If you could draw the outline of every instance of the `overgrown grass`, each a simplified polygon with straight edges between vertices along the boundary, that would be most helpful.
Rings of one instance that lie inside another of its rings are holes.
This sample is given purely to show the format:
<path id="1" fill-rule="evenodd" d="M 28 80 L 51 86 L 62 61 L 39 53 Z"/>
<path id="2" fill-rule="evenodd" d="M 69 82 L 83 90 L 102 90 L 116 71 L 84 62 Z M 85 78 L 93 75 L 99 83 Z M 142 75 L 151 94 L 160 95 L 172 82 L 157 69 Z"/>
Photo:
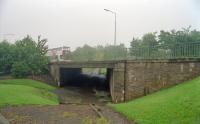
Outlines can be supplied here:
<path id="1" fill-rule="evenodd" d="M 10 80 L 0 80 L 0 106 L 13 105 L 31 105 L 35 104 L 42 105 L 56 105 L 60 102 L 58 102 L 58 97 L 54 94 L 48 91 L 55 89 L 55 88 L 49 85 L 45 84 L 41 82 L 31 80 L 27 79 L 12 79 Z"/>
<path id="2" fill-rule="evenodd" d="M 163 90 L 147 96 L 131 101 L 127 103 L 117 104 L 110 104 L 110 106 L 114 108 L 117 111 L 123 114 L 129 119 L 140 124 L 200 124 L 200 77 L 194 79 L 168 89 Z"/>
<path id="3" fill-rule="evenodd" d="M 107 119 L 103 117 L 99 118 L 97 118 L 94 120 L 91 118 L 87 117 L 83 119 L 81 123 L 82 124 L 110 124 L 110 123 Z"/>

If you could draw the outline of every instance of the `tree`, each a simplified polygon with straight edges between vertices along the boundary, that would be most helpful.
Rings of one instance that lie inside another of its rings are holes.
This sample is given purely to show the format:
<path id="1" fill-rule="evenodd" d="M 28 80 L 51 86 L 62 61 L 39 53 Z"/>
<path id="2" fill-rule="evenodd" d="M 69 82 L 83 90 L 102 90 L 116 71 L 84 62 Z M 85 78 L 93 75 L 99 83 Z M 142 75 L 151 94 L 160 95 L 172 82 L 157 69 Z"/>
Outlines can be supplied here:
<path id="1" fill-rule="evenodd" d="M 159 44 L 158 43 L 158 42 L 156 38 L 157 38 L 156 33 L 156 32 L 152 33 L 148 33 L 143 35 L 142 40 L 142 45 L 145 46 L 149 47 L 153 47 Z"/>
<path id="2" fill-rule="evenodd" d="M 161 30 L 159 35 L 158 36 L 159 42 L 166 45 L 173 44 L 189 43 L 194 42 L 200 41 L 200 32 L 196 30 L 191 30 L 191 29 L 190 25 L 188 28 L 184 28 L 181 30 L 175 31 L 177 30 L 166 31 Z"/>
<path id="3" fill-rule="evenodd" d="M 153 57 L 154 55 L 157 51 L 156 47 L 157 47 L 159 43 L 158 43 L 157 39 L 156 32 L 152 33 L 148 33 L 143 35 L 142 39 L 138 39 L 134 38 L 133 39 L 131 42 L 130 54 L 136 58 L 142 58 Z"/>
<path id="4" fill-rule="evenodd" d="M 142 40 L 138 39 L 133 37 L 132 41 L 130 43 L 131 48 L 130 49 L 130 53 L 131 55 L 136 57 L 137 56 L 141 56 L 139 55 L 140 53 L 140 49 L 142 42 Z"/>
<path id="5" fill-rule="evenodd" d="M 39 51 L 41 55 L 46 55 L 46 54 L 48 50 L 48 46 L 46 45 L 48 41 L 46 40 L 48 39 L 41 39 L 41 35 L 39 35 L 38 38 L 37 46 L 36 46 Z"/>
<path id="6" fill-rule="evenodd" d="M 172 57 L 175 56 L 183 57 L 188 56 L 195 56 L 199 55 L 199 52 L 195 50 L 198 49 L 198 45 L 197 47 L 194 43 L 196 43 L 200 41 L 200 32 L 196 30 L 191 30 L 191 29 L 190 25 L 188 28 L 184 28 L 181 30 L 175 31 L 177 30 L 165 31 L 161 31 L 159 36 L 158 37 L 159 41 L 162 45 L 164 50 L 169 51 Z M 192 43 L 194 45 L 188 45 Z"/>
<path id="7" fill-rule="evenodd" d="M 46 39 L 40 40 L 40 36 L 38 39 L 38 42 L 36 42 L 29 36 L 28 36 L 23 39 L 15 42 L 15 60 L 12 66 L 12 72 L 14 76 L 19 77 L 23 77 L 23 76 L 39 74 L 43 72 L 47 69 L 48 60 L 46 56 L 45 55 L 47 51 L 48 48 L 46 44 L 47 42 L 47 40 Z"/>
<path id="8" fill-rule="evenodd" d="M 15 51 L 14 53 L 15 46 L 4 40 L 5 41 L 0 42 L 0 72 L 9 73 L 11 70 L 12 65 L 14 61 L 14 56 L 13 58 Z"/>
<path id="9" fill-rule="evenodd" d="M 22 61 L 19 61 L 15 62 L 12 66 L 11 73 L 12 71 L 12 76 L 19 78 L 20 78 L 30 75 L 31 69 L 26 63 L 27 62 Z"/>
<path id="10" fill-rule="evenodd" d="M 194 44 L 193 43 L 197 43 L 200 42 L 200 32 L 196 30 L 191 30 L 191 29 L 190 25 L 188 28 L 182 28 L 182 30 L 177 30 L 179 31 L 174 30 L 168 31 L 161 30 L 159 34 L 157 36 L 156 33 L 148 33 L 144 35 L 143 36 L 141 39 L 135 39 L 134 37 L 131 43 L 131 49 L 130 47 L 131 55 L 132 55 L 136 57 L 143 58 L 148 58 L 146 57 L 152 58 L 165 57 L 176 57 L 195 56 L 200 55 L 199 51 L 198 50 L 198 46 L 197 46 Z M 191 43 L 193 44 L 192 46 Z"/>
<path id="11" fill-rule="evenodd" d="M 95 55 L 96 51 L 95 48 L 92 47 L 88 45 L 84 45 L 83 47 L 78 47 L 72 54 L 72 60 L 77 61 L 83 61 L 94 60 Z"/>
<path id="12" fill-rule="evenodd" d="M 122 59 L 124 59 L 125 58 L 127 54 L 127 50 L 125 46 L 123 45 L 125 44 L 121 44 L 116 46 L 111 45 L 103 46 L 92 47 L 88 45 L 84 45 L 83 47 L 79 47 L 74 51 L 71 53 L 72 59 L 72 60 L 77 61 L 84 61 L 97 60 L 95 61 L 105 60 Z"/>
<path id="13" fill-rule="evenodd" d="M 121 45 L 117 45 L 115 46 L 111 45 L 105 46 L 104 51 L 104 60 L 111 60 L 122 59 L 126 59 L 127 54 L 127 50 L 125 46 L 123 45 L 125 44 L 119 44 Z"/>

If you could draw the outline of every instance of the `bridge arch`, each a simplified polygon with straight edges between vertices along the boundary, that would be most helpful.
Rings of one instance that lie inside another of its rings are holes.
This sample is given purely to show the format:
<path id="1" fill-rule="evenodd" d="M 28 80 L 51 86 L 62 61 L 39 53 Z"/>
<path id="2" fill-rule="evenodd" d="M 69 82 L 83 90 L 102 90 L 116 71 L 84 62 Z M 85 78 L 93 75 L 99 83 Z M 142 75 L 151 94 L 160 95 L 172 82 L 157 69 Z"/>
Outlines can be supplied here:
<path id="1" fill-rule="evenodd" d="M 76 75 L 80 74 L 81 70 L 81 68 L 106 68 L 108 73 L 107 74 L 106 79 L 108 80 L 110 87 L 109 85 L 111 97 L 113 102 L 124 102 L 125 98 L 124 96 L 125 90 L 124 92 L 125 82 L 125 77 L 124 79 L 125 73 L 125 66 L 124 61 L 94 61 L 92 62 L 59 62 L 51 63 L 50 66 L 50 72 L 58 86 L 61 86 L 64 82 L 69 81 L 74 79 L 74 75 Z M 65 77 L 63 79 L 63 75 L 64 73 Z"/>

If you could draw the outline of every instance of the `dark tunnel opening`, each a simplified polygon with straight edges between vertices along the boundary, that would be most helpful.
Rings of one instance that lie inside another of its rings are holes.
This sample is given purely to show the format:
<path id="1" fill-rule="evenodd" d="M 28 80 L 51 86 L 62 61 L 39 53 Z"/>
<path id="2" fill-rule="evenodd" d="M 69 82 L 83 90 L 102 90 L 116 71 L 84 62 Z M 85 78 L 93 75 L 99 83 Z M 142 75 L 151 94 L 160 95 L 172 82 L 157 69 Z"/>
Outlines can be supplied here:
<path id="1" fill-rule="evenodd" d="M 93 92 L 98 91 L 104 91 L 110 94 L 110 85 L 112 69 L 108 68 L 104 70 L 106 70 L 104 74 L 95 73 L 97 74 L 89 73 L 85 73 L 82 68 L 60 68 L 60 82 L 62 87 L 75 87 L 90 90 Z"/>

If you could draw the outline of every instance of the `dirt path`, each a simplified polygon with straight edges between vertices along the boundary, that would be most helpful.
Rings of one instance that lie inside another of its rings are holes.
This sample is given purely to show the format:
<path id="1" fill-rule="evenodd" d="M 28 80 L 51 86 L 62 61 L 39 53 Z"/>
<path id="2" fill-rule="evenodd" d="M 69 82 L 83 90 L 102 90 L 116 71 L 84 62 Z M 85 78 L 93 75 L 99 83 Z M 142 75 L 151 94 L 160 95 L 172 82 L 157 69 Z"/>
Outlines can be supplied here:
<path id="1" fill-rule="evenodd" d="M 111 98 L 107 96 L 102 97 L 102 96 L 100 97 L 96 96 L 93 90 L 90 89 L 92 88 L 86 88 L 82 89 L 84 88 L 70 87 L 66 87 L 64 88 L 60 88 L 54 91 L 53 92 L 58 95 L 61 102 L 62 103 L 75 103 L 88 104 L 92 104 L 92 103 L 100 105 L 105 105 L 106 102 L 110 102 L 111 100 Z"/>
<path id="2" fill-rule="evenodd" d="M 11 124 L 81 124 L 82 120 L 86 118 L 94 119 L 94 121 L 97 117 L 96 113 L 88 106 L 86 105 L 59 105 L 57 106 L 32 106 L 12 107 L 6 107 L 2 109 L 1 108 L 1 113 L 5 116 L 10 123 Z"/>
<path id="3" fill-rule="evenodd" d="M 63 103 L 69 103 L 86 104 L 91 104 L 91 103 L 95 104 L 105 118 L 112 124 L 133 124 L 121 115 L 119 113 L 115 112 L 110 108 L 107 106 L 106 105 L 107 102 L 111 102 L 111 98 L 106 97 L 102 98 L 102 97 L 100 98 L 96 96 L 95 95 L 93 91 L 90 90 L 92 89 L 86 89 L 70 87 L 66 87 L 68 88 L 60 88 L 60 89 L 55 91 L 56 94 L 60 97 L 60 101 Z"/>
<path id="4" fill-rule="evenodd" d="M 83 124 L 82 122 L 87 119 L 95 121 L 99 118 L 98 114 L 93 110 L 89 104 L 93 103 L 107 120 L 109 120 L 110 124 L 132 124 L 119 114 L 115 112 L 105 105 L 105 102 L 101 102 L 103 98 L 98 98 L 89 90 L 84 90 L 76 88 L 61 88 L 55 91 L 54 91 L 60 98 L 62 104 L 61 104 L 57 106 L 40 106 L 36 105 L 26 106 L 20 106 L 10 107 L 12 106 L 5 107 L 0 109 L 0 113 L 7 119 L 9 120 L 10 124 Z"/>

